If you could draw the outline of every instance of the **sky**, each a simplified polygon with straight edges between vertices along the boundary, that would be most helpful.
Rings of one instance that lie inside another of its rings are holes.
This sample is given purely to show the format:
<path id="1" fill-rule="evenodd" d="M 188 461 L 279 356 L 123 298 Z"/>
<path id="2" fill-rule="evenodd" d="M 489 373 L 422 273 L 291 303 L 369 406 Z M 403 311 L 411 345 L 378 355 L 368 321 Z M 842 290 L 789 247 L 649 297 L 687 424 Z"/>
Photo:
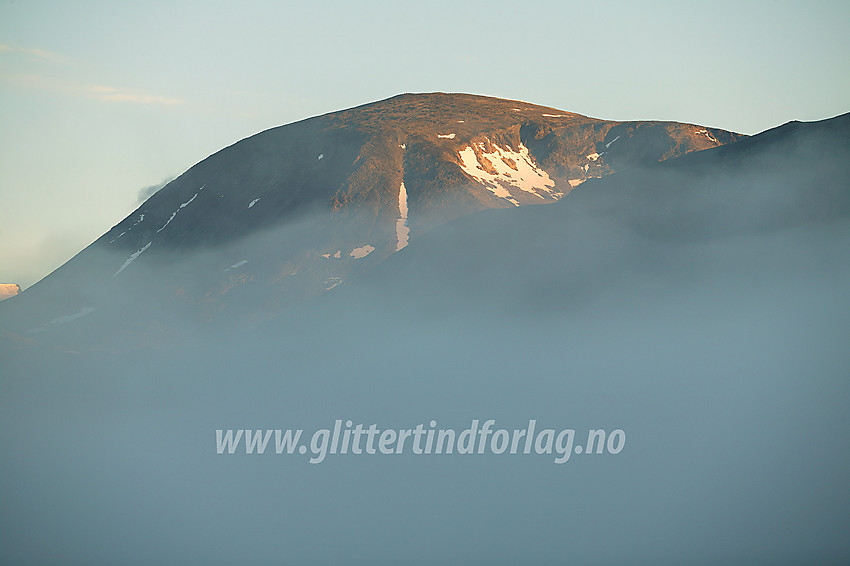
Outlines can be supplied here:
<path id="1" fill-rule="evenodd" d="M 676 120 L 753 134 L 792 120 L 819 120 L 850 111 L 850 3 L 842 1 L 801 2 L 763 1 L 711 2 L 381 2 L 141 2 L 93 1 L 61 2 L 0 0 L 0 283 L 34 284 L 120 221 L 140 204 L 140 197 L 220 149 L 265 129 L 407 92 L 464 92 L 516 99 L 612 120 Z"/>

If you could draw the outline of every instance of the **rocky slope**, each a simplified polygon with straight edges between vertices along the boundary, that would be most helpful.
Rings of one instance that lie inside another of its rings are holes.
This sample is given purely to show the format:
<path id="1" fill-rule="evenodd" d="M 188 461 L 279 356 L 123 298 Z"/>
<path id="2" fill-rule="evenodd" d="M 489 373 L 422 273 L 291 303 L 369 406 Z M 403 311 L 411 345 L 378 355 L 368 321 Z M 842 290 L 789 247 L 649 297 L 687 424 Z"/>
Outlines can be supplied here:
<path id="1" fill-rule="evenodd" d="M 722 304 L 743 293 L 758 295 L 759 290 L 797 283 L 800 296 L 791 303 L 774 305 L 781 310 L 813 298 L 822 283 L 842 289 L 849 284 L 845 255 L 850 244 L 850 113 L 835 118 L 811 123 L 793 122 L 718 148 L 636 168 L 583 184 L 555 205 L 512 211 L 489 211 L 448 224 L 417 242 L 415 253 L 397 255 L 337 295 L 329 309 L 342 312 L 341 303 L 356 303 L 375 296 L 390 310 L 426 314 L 454 312 L 459 305 L 478 316 L 497 312 L 536 317 L 545 312 L 571 313 L 614 301 L 627 310 L 651 297 L 659 305 L 702 289 L 704 300 Z M 833 301 L 836 309 L 846 309 L 846 292 L 836 295 L 823 294 L 817 299 Z M 719 281 L 730 283 L 729 295 L 711 295 Z"/>
<path id="2" fill-rule="evenodd" d="M 1 301 L 15 295 L 20 294 L 21 290 L 20 286 L 16 284 L 0 284 L 0 301 Z"/>
<path id="3" fill-rule="evenodd" d="M 440 224 L 480 210 L 553 203 L 587 180 L 735 141 L 741 135 L 701 126 L 666 122 L 612 122 L 527 103 L 472 95 L 435 93 L 404 95 L 274 128 L 243 140 L 207 158 L 164 187 L 103 236 L 8 307 L 6 319 L 25 309 L 30 330 L 48 327 L 58 318 L 119 308 L 154 297 L 156 309 L 187 313 L 206 321 L 221 316 L 263 319 L 306 297 L 328 292 L 368 269 Z"/>

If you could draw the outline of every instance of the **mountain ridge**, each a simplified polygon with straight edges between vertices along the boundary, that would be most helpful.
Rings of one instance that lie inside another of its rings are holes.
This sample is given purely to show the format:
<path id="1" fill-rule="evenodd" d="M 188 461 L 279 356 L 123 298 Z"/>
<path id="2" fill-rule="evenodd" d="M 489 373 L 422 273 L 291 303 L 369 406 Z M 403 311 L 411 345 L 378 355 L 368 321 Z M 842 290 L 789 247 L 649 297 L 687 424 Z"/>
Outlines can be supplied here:
<path id="1" fill-rule="evenodd" d="M 741 139 L 745 136 L 711 128 L 671 122 L 611 122 L 529 103 L 473 95 L 433 93 L 407 94 L 274 127 L 234 143 L 199 162 L 150 197 L 123 220 L 49 276 L 31 287 L 15 303 L 38 302 L 41 313 L 31 327 L 37 328 L 85 308 L 119 308 L 104 298 L 120 297 L 137 288 L 136 295 L 153 294 L 171 309 L 197 311 L 202 320 L 222 315 L 233 316 L 236 296 L 262 297 L 261 306 L 238 316 L 258 317 L 273 316 L 285 305 L 328 292 L 365 272 L 419 237 L 444 223 L 481 210 L 554 203 L 585 181 Z"/>
<path id="2" fill-rule="evenodd" d="M 735 143 L 649 166 L 617 173 L 581 186 L 552 206 L 505 210 L 490 210 L 449 223 L 423 238 L 412 253 L 397 254 L 336 295 L 305 308 L 321 309 L 325 316 L 348 311 L 355 321 L 375 308 L 400 320 L 415 316 L 438 321 L 506 317 L 512 320 L 546 316 L 567 325 L 576 312 L 610 311 L 612 303 L 626 311 L 651 299 L 659 309 L 672 308 L 680 294 L 719 303 L 723 297 L 693 291 L 704 287 L 716 292 L 719 280 L 756 294 L 758 287 L 781 287 L 809 276 L 831 286 L 845 275 L 840 259 L 850 241 L 850 117 L 850 113 L 815 122 L 790 122 Z M 367 304 L 360 312 L 350 305 Z M 457 315 L 458 304 L 467 314 Z M 283 322 L 269 324 L 281 329 Z"/>

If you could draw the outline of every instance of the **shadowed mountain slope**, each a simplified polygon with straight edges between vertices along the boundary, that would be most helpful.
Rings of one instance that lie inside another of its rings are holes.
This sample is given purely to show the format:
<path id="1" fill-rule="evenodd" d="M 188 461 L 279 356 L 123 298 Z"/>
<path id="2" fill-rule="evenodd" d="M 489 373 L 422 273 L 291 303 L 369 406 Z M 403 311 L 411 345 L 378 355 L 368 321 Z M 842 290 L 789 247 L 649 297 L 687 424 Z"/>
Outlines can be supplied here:
<path id="1" fill-rule="evenodd" d="M 706 127 L 667 122 L 611 122 L 532 104 L 473 95 L 436 93 L 404 95 L 274 128 L 243 140 L 203 160 L 149 198 L 140 207 L 79 254 L 0 311 L 16 333 L 55 327 L 52 321 L 140 307 L 147 316 L 126 316 L 126 325 L 158 329 L 161 322 L 150 320 L 153 310 L 190 315 L 200 322 L 221 318 L 259 320 L 272 316 L 288 305 L 336 289 L 441 224 L 481 210 L 553 203 L 587 180 L 741 139 L 740 135 Z"/>

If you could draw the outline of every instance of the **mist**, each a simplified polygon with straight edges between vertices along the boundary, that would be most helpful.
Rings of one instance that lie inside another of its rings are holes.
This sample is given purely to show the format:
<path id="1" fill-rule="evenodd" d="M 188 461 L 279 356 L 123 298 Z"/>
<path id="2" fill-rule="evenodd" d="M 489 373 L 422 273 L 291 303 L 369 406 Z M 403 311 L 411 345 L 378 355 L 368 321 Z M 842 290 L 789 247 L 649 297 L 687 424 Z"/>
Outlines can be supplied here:
<path id="1" fill-rule="evenodd" d="M 850 331 L 846 135 L 817 131 L 759 152 L 756 145 L 616 175 L 584 184 L 557 204 L 480 213 L 436 227 L 401 251 L 347 275 L 345 284 L 323 294 L 304 294 L 272 310 L 276 290 L 255 285 L 211 311 L 167 294 L 176 276 L 186 291 L 209 288 L 208 274 L 242 259 L 271 268 L 324 228 L 312 214 L 284 228 L 263 230 L 228 247 L 133 264 L 133 278 L 108 277 L 126 257 L 106 252 L 86 265 L 86 272 L 101 264 L 108 281 L 96 289 L 31 289 L 69 305 L 97 309 L 82 318 L 28 335 L 21 326 L 27 292 L 0 305 L 4 330 L 22 340 L 4 340 L 0 354 L 0 477 L 0 547 L 7 562 L 115 563 L 475 564 L 496 563 L 668 564 L 838 563 L 850 556 L 846 445 L 850 439 L 847 337 Z M 334 455 L 314 466 L 302 455 L 216 454 L 215 429 L 329 429 L 337 418 L 403 430 L 431 420 L 460 431 L 474 419 L 495 419 L 498 427 L 521 428 L 532 418 L 547 428 L 625 430 L 627 443 L 618 455 L 574 455 L 561 466 L 542 455 Z M 39 325 L 55 317 L 44 300 Z"/>
<path id="2" fill-rule="evenodd" d="M 174 176 L 170 176 L 163 179 L 161 182 L 141 188 L 137 194 L 137 204 L 141 204 L 144 202 L 154 194 L 163 188 L 176 178 Z"/>

